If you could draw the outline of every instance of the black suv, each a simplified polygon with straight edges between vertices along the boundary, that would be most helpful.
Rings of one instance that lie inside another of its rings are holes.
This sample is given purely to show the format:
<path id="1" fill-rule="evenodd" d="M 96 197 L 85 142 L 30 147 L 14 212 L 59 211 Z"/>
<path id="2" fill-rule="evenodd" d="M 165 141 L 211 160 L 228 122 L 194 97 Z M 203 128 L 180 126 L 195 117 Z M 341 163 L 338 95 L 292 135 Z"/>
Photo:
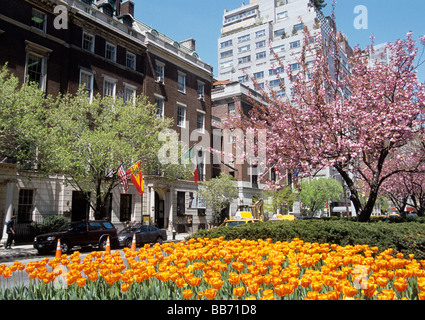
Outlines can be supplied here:
<path id="1" fill-rule="evenodd" d="M 103 221 L 87 221 L 67 223 L 56 232 L 41 235 L 34 237 L 34 248 L 37 249 L 40 254 L 47 253 L 56 250 L 57 244 L 57 240 L 60 239 L 62 253 L 67 253 L 74 247 L 97 247 L 105 251 L 108 235 L 110 239 L 110 244 L 112 248 L 117 247 L 118 243 L 117 230 L 111 222 L 101 220 Z"/>

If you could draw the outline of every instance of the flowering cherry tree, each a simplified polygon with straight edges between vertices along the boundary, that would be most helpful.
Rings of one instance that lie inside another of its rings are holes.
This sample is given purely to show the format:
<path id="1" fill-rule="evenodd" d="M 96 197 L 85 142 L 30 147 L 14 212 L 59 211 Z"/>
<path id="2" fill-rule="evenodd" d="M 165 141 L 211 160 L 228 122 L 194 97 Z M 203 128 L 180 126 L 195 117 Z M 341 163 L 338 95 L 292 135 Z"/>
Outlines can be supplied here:
<path id="1" fill-rule="evenodd" d="M 271 88 L 264 90 L 257 86 L 266 102 L 261 105 L 256 103 L 248 118 L 229 119 L 226 125 L 230 128 L 253 128 L 267 130 L 267 169 L 273 168 L 279 178 L 283 179 L 288 174 L 297 173 L 297 177 L 311 176 L 326 167 L 334 167 L 344 180 L 350 192 L 350 198 L 355 208 L 359 221 L 368 221 L 372 213 L 381 186 L 389 177 L 404 170 L 398 167 L 393 168 L 387 167 L 387 158 L 396 156 L 397 151 L 422 132 L 421 117 L 425 107 L 425 93 L 424 84 L 418 81 L 415 61 L 418 51 L 412 33 L 408 33 L 406 39 L 388 45 L 391 55 L 390 65 L 379 63 L 369 64 L 369 55 L 374 50 L 372 46 L 365 50 L 355 49 L 350 61 L 350 74 L 344 73 L 340 57 L 341 51 L 339 44 L 342 35 L 334 31 L 325 42 L 320 34 L 312 35 L 305 26 L 303 48 L 299 60 L 301 68 L 295 73 L 279 59 L 279 67 L 284 69 L 291 82 L 288 86 L 282 80 L 279 91 L 291 89 L 291 96 L 280 97 Z M 368 187 L 369 192 L 364 201 L 358 182 L 360 178 Z M 314 66 L 306 63 L 306 57 L 312 55 L 316 58 Z M 279 73 L 276 77 L 283 79 Z"/>

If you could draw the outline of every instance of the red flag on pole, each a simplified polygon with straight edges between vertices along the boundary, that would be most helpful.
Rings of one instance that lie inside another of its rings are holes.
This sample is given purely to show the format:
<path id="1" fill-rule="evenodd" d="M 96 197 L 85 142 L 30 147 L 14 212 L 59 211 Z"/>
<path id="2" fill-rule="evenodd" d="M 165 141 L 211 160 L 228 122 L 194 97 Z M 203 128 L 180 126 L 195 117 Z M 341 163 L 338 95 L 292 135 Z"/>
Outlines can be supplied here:
<path id="1" fill-rule="evenodd" d="M 127 173 L 130 177 L 136 189 L 140 195 L 143 195 L 144 191 L 144 185 L 142 171 L 141 173 L 140 166 L 141 168 L 140 162 L 137 162 L 136 164 L 127 170 Z"/>
<path id="2" fill-rule="evenodd" d="M 199 175 L 198 168 L 196 168 L 194 172 L 195 182 L 196 183 L 200 182 L 199 181 Z"/>

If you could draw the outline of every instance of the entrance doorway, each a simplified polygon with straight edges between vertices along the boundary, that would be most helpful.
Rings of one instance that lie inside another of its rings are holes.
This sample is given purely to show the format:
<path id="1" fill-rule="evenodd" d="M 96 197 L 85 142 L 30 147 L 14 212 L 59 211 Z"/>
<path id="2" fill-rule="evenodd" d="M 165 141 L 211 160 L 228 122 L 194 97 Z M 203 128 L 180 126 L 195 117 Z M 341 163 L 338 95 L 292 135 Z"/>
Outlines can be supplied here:
<path id="1" fill-rule="evenodd" d="M 83 192 L 77 191 L 73 191 L 72 196 L 72 207 L 71 220 L 72 222 L 76 222 L 84 220 L 88 220 L 89 214 L 89 202 Z"/>
<path id="2" fill-rule="evenodd" d="M 159 193 L 155 192 L 155 223 L 157 227 L 161 229 L 165 227 L 165 216 L 164 209 L 165 201 L 160 199 Z"/>

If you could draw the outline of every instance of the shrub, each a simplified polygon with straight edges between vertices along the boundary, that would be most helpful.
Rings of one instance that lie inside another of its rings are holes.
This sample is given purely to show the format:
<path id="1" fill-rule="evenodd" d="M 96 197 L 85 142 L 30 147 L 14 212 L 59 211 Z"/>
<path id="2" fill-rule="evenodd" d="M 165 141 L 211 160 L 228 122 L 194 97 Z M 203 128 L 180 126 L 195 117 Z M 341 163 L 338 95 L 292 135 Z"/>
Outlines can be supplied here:
<path id="1" fill-rule="evenodd" d="M 34 231 L 35 235 L 37 235 L 58 231 L 59 228 L 65 224 L 68 220 L 64 216 L 56 215 L 50 215 L 45 217 L 42 223 L 35 223 L 33 226 Z"/>
<path id="2" fill-rule="evenodd" d="M 382 251 L 391 248 L 405 255 L 414 254 L 416 259 L 425 259 L 425 225 L 422 219 L 410 220 L 411 222 L 402 219 L 381 221 L 375 220 L 369 223 L 360 223 L 353 220 L 330 218 L 332 219 L 316 219 L 274 222 L 267 222 L 250 225 L 245 225 L 234 227 L 222 227 L 209 230 L 201 230 L 191 236 L 191 238 L 215 238 L 222 237 L 226 240 L 243 239 L 254 240 L 271 238 L 274 242 L 281 241 L 292 241 L 295 237 L 307 242 L 329 243 L 343 246 L 350 245 L 366 244 L 370 246 L 376 246 Z"/>

